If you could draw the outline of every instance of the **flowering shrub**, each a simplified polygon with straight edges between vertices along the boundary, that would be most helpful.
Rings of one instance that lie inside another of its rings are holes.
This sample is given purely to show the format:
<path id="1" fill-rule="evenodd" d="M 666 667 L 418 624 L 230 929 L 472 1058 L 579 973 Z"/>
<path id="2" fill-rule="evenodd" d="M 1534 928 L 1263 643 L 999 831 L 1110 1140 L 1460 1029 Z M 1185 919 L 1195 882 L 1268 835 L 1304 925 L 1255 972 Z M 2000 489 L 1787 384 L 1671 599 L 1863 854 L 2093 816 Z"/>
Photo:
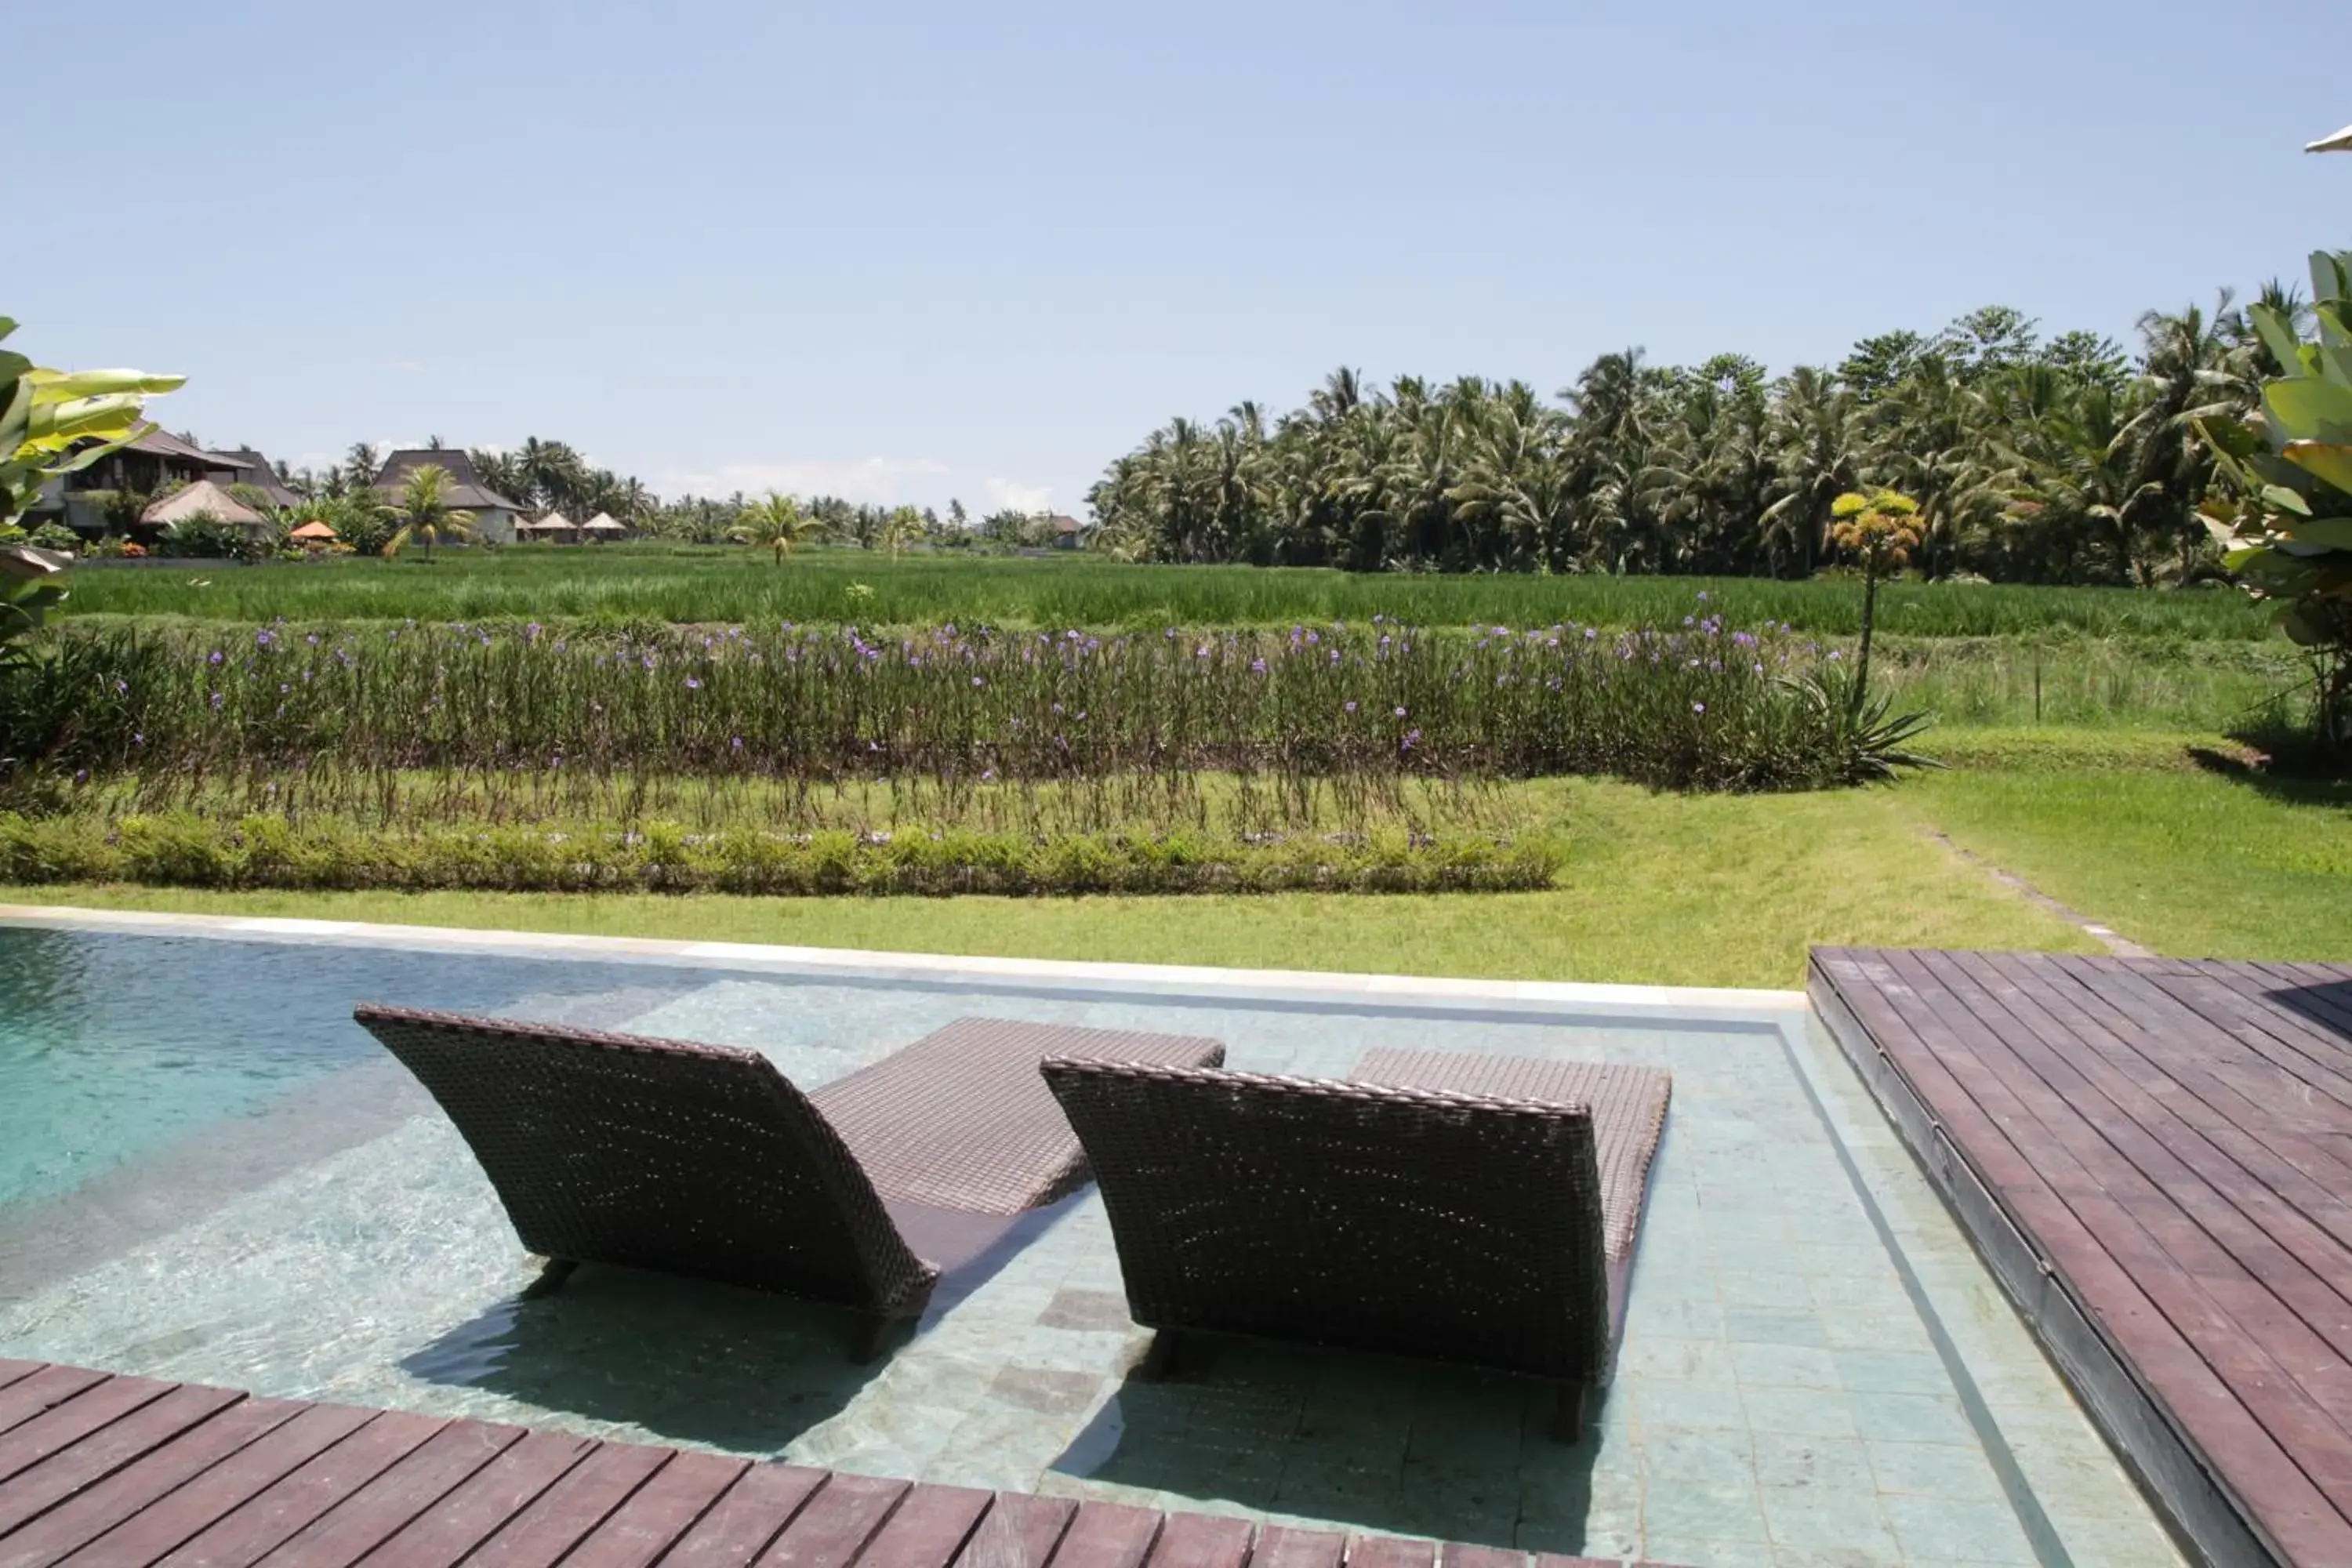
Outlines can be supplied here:
<path id="1" fill-rule="evenodd" d="M 1079 833 L 1046 837 L 963 830 L 787 834 L 736 829 L 699 834 L 660 821 L 638 830 L 557 831 L 540 826 L 444 824 L 368 829 L 341 820 L 251 813 L 233 821 L 180 812 L 104 820 L 81 813 L 37 817 L 0 812 L 0 879 L 19 883 L 100 880 L 219 888 L 712 891 L 762 895 L 1181 893 L 1293 890 L 1407 892 L 1528 890 L 1549 886 L 1560 863 L 1559 847 L 1542 837 L 1504 844 L 1475 836 L 1294 835 L 1244 841 L 1181 833 Z"/>
<path id="2" fill-rule="evenodd" d="M 42 750 L 53 770 L 218 774 L 279 769 L 366 774 L 422 769 L 840 781 L 857 778 L 1034 782 L 1221 773 L 1292 780 L 1608 774 L 1677 788 L 1811 787 L 1870 776 L 1902 756 L 1864 754 L 1847 714 L 1820 702 L 1817 679 L 1837 657 L 1778 627 L 1730 628 L 1700 603 L 1679 626 L 1618 633 L 1576 625 L 1435 632 L 1390 624 L 1293 627 L 1288 633 L 1013 634 L 950 626 L 887 639 L 850 627 L 662 628 L 639 636 L 565 637 L 530 626 L 214 626 L 166 630 L 72 628 L 44 707 L 36 692 L 0 721 L 52 725 Z"/>

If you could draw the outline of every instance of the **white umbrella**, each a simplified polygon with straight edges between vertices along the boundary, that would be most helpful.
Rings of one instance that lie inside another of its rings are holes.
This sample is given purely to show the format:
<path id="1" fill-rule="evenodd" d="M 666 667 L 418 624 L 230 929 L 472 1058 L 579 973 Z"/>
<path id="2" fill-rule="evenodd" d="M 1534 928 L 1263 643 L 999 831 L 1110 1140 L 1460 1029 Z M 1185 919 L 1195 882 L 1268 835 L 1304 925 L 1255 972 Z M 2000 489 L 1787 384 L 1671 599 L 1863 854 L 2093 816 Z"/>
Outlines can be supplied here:
<path id="1" fill-rule="evenodd" d="M 2352 126 L 2348 126 L 2333 135 L 2307 144 L 2305 151 L 2314 153 L 2326 152 L 2352 152 Z"/>

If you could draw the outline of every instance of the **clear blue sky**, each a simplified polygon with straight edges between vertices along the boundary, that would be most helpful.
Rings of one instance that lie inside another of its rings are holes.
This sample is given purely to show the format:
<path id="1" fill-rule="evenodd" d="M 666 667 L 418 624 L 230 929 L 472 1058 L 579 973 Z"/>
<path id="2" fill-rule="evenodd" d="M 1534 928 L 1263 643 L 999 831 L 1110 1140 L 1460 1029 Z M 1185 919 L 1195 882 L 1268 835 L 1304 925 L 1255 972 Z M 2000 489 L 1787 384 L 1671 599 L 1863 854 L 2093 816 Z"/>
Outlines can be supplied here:
<path id="1" fill-rule="evenodd" d="M 1636 343 L 1669 362 L 1736 349 L 1773 365 L 1834 359 L 1853 338 L 1997 302 L 2128 340 L 2136 315 L 2300 271 L 2309 248 L 2352 242 L 2352 160 L 2297 151 L 2352 118 L 2352 89 L 2307 60 L 2322 6 L 2276 29 L 2188 0 L 1976 0 L 1969 4 L 1506 4 L 883 5 L 138 4 L 96 9 L 34 48 L 26 162 L 0 174 L 13 222 L 0 310 L 26 323 L 15 346 L 53 363 L 184 370 L 194 380 L 156 412 L 209 440 L 317 460 L 360 438 L 510 446 L 528 435 L 562 438 L 667 492 L 770 485 L 980 510 L 1003 500 L 1075 510 L 1104 463 L 1176 412 L 1212 417 L 1244 396 L 1287 408 L 1330 369 L 1525 377 L 1549 393 L 1601 352 Z"/>

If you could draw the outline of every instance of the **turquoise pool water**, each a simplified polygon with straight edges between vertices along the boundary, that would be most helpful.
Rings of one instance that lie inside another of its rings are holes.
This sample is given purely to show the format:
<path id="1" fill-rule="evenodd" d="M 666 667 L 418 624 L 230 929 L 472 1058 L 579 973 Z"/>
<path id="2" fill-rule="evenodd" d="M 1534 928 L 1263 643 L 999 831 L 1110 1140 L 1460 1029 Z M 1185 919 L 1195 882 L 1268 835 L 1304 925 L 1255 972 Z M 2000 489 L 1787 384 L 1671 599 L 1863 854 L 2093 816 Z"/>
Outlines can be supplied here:
<path id="1" fill-rule="evenodd" d="M 354 1001 L 370 998 L 473 1010 L 562 1014 L 551 997 L 531 1005 L 531 982 L 546 978 L 535 965 L 454 954 L 423 963 L 404 952 L 0 927 L 0 1205 L 60 1194 L 135 1157 L 252 1112 L 305 1084 L 375 1058 L 378 1047 L 349 1020 Z M 651 995 L 686 988 L 693 981 L 675 972 L 638 970 L 621 976 L 580 974 L 573 984 Z"/>
<path id="2" fill-rule="evenodd" d="M 792 1458 L 855 1471 L 1714 1568 L 2169 1565 L 2179 1559 L 1843 1060 L 1801 1013 L 1678 1012 L 1672 1003 L 1567 1008 L 1513 998 L 1402 999 L 1358 989 L 1311 993 L 949 972 L 927 977 L 777 963 L 492 955 L 450 944 L 177 937 L 0 924 L 0 1353 L 250 1389 Z M 1545 1392 L 1472 1369 L 1233 1343 L 1171 1384 L 1130 1376 L 1148 1338 L 1130 1322 L 1106 1217 L 1091 1190 L 1027 1217 L 985 1267 L 948 1276 L 912 1340 L 877 1365 L 848 1364 L 837 1320 L 778 1298 L 635 1271 L 585 1268 L 556 1296 L 525 1299 L 534 1271 L 470 1152 L 430 1100 L 348 1019 L 359 999 L 494 1013 L 755 1047 L 812 1088 L 967 1015 L 1212 1036 L 1242 1069 L 1344 1077 L 1366 1050 L 1394 1047 L 1647 1063 L 1674 1072 L 1674 1104 L 1653 1180 L 1617 1377 L 1585 1442 L 1564 1447 L 1544 1435 Z"/>

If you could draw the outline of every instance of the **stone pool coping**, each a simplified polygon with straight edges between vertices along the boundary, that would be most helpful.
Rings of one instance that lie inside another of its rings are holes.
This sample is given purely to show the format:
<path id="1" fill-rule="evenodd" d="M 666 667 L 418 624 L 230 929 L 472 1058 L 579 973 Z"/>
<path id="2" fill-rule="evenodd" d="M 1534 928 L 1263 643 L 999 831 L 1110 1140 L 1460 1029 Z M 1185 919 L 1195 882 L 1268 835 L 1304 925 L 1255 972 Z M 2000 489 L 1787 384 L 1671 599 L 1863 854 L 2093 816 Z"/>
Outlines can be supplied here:
<path id="1" fill-rule="evenodd" d="M 1461 978 L 914 953 L 770 944 L 603 936 L 275 917 L 224 916 L 0 903 L 0 924 L 205 938 L 320 943 L 567 959 L 589 958 L 818 976 L 1066 984 L 1145 994 L 1214 993 L 1217 996 L 1400 1004 L 1512 1005 L 1634 1016 L 1666 1011 L 1692 1022 L 1756 1021 L 1760 1014 L 1792 1023 L 1811 1009 L 1804 991 Z"/>

